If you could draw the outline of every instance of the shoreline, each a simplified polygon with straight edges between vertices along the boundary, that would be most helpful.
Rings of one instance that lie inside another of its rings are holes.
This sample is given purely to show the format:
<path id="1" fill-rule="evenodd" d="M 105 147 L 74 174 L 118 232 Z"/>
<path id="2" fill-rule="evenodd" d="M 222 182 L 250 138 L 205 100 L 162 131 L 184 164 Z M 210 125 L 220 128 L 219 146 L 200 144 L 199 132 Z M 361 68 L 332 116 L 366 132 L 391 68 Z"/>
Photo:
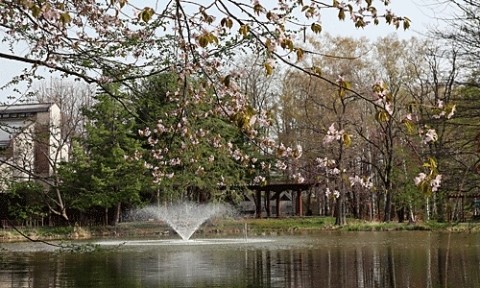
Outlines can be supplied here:
<path id="1" fill-rule="evenodd" d="M 349 219 L 346 226 L 334 226 L 334 217 L 292 217 L 290 218 L 265 218 L 215 219 L 207 221 L 196 231 L 194 235 L 217 236 L 243 236 L 246 230 L 249 235 L 263 236 L 268 235 L 296 235 L 309 234 L 332 231 L 358 232 L 362 231 L 366 232 L 371 231 L 432 231 L 466 233 L 480 233 L 480 222 L 442 223 L 432 221 L 426 222 L 418 222 L 413 224 L 393 222 L 388 223 Z M 136 238 L 149 237 L 164 238 L 175 234 L 174 230 L 164 223 L 159 221 L 149 221 L 145 222 L 126 222 L 113 226 L 102 226 L 82 227 L 78 226 L 56 227 L 16 227 L 21 233 L 12 228 L 4 228 L 0 230 L 0 242 L 15 242 L 30 241 L 27 236 L 35 241 L 84 240 L 106 238 Z"/>

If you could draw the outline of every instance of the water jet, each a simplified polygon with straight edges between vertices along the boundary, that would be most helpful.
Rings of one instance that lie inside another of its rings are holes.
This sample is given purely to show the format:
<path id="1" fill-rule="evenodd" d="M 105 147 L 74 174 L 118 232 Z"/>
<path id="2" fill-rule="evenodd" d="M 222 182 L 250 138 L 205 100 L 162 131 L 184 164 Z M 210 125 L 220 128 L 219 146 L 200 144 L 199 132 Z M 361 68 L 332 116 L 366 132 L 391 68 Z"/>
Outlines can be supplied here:
<path id="1" fill-rule="evenodd" d="M 169 225 L 184 241 L 189 240 L 194 233 L 199 229 L 202 224 L 213 217 L 223 216 L 231 211 L 227 205 L 221 204 L 201 204 L 190 202 L 182 202 L 169 206 L 150 206 L 134 211 L 133 216 L 134 220 L 143 220 L 152 219 L 162 221 Z"/>

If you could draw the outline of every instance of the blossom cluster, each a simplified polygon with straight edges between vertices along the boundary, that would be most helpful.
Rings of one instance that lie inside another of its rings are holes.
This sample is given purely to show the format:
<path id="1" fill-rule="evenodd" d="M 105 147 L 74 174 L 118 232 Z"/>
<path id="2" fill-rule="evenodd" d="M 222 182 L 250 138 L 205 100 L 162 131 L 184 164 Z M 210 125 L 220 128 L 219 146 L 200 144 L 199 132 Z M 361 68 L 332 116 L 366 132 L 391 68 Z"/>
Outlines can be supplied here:
<path id="1" fill-rule="evenodd" d="M 445 105 L 444 101 L 440 100 L 437 101 L 437 106 L 435 107 L 438 112 L 438 113 L 433 115 L 432 117 L 435 119 L 439 119 L 443 117 L 444 117 L 447 119 L 451 119 L 454 115 L 456 111 L 456 106 L 455 104 L 451 105 Z"/>
<path id="2" fill-rule="evenodd" d="M 325 192 L 325 196 L 328 198 L 334 197 L 332 198 L 337 199 L 340 197 L 340 193 L 339 191 L 335 189 L 333 192 L 327 187 Z"/>
<path id="3" fill-rule="evenodd" d="M 327 133 L 324 139 L 323 143 L 326 144 L 332 143 L 334 141 L 340 141 L 345 133 L 346 132 L 342 129 L 343 130 L 337 130 L 335 126 L 335 123 L 332 123 L 329 127 L 327 131 Z"/>
<path id="4" fill-rule="evenodd" d="M 316 158 L 315 161 L 317 165 L 315 166 L 318 168 L 324 169 L 326 174 L 334 176 L 339 175 L 343 172 L 344 173 L 346 173 L 346 169 L 340 170 L 337 166 L 336 160 L 326 158 Z"/>
<path id="5" fill-rule="evenodd" d="M 427 188 L 429 188 L 431 192 L 437 192 L 441 184 L 442 179 L 442 175 L 440 174 L 434 175 L 428 175 L 422 172 L 415 177 L 414 182 L 417 187 L 419 187 L 423 185 Z"/>
<path id="6" fill-rule="evenodd" d="M 438 134 L 437 134 L 435 129 L 429 128 L 427 126 L 426 130 L 425 130 L 420 129 L 419 131 L 421 136 L 423 133 L 423 138 L 422 142 L 425 144 L 427 144 L 435 142 L 438 140 Z"/>
<path id="7" fill-rule="evenodd" d="M 376 106 L 382 109 L 390 116 L 392 116 L 394 112 L 393 108 L 392 95 L 391 93 L 384 82 L 381 81 L 373 85 L 373 98 L 374 96 L 373 102 Z"/>
<path id="8" fill-rule="evenodd" d="M 371 176 L 366 178 L 360 177 L 357 175 L 353 176 L 350 176 L 349 179 L 351 186 L 353 186 L 357 184 L 366 189 L 372 189 L 374 185 L 373 184 L 372 179 L 373 177 Z"/>

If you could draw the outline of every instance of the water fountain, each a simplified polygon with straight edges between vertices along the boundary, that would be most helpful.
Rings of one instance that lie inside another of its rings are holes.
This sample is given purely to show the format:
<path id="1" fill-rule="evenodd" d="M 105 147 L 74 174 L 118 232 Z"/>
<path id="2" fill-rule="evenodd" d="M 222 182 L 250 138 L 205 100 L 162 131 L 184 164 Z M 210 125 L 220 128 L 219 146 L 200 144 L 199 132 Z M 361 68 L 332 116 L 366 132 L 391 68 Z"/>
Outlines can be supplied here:
<path id="1" fill-rule="evenodd" d="M 170 246 L 185 245 L 203 245 L 253 243 L 263 243 L 273 241 L 269 239 L 249 238 L 244 230 L 244 237 L 240 238 L 191 239 L 192 235 L 207 221 L 213 217 L 225 216 L 234 212 L 234 209 L 227 205 L 221 204 L 201 204 L 190 202 L 182 202 L 169 206 L 150 206 L 134 211 L 131 215 L 131 219 L 135 221 L 150 221 L 152 220 L 161 221 L 169 225 L 181 238 L 181 240 L 173 239 L 157 239 L 135 240 L 103 240 L 95 243 L 99 245 L 114 245 L 137 246 L 151 246 L 166 245 Z M 245 230 L 247 228 L 245 223 Z"/>
<path id="2" fill-rule="evenodd" d="M 200 226 L 210 218 L 227 214 L 230 210 L 227 205 L 219 204 L 198 204 L 191 202 L 184 202 L 169 206 L 163 207 L 153 206 L 149 206 L 136 211 L 134 217 L 138 219 L 151 219 L 160 220 L 166 223 L 184 240 L 189 240 L 192 235 L 197 231 Z"/>

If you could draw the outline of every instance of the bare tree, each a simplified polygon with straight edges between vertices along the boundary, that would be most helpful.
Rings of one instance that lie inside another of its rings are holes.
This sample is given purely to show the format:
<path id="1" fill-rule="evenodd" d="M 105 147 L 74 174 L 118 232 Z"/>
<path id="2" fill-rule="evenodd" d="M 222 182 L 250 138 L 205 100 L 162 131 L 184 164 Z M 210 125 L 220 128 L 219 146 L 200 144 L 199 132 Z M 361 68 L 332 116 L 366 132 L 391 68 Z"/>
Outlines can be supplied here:
<path id="1" fill-rule="evenodd" d="M 82 114 L 82 109 L 91 107 L 96 90 L 95 86 L 79 82 L 73 82 L 55 78 L 51 78 L 49 82 L 42 82 L 34 93 L 36 100 L 40 103 L 54 103 L 59 106 L 62 114 L 62 138 L 69 139 L 75 136 L 80 136 L 84 134 L 84 117 Z"/>

